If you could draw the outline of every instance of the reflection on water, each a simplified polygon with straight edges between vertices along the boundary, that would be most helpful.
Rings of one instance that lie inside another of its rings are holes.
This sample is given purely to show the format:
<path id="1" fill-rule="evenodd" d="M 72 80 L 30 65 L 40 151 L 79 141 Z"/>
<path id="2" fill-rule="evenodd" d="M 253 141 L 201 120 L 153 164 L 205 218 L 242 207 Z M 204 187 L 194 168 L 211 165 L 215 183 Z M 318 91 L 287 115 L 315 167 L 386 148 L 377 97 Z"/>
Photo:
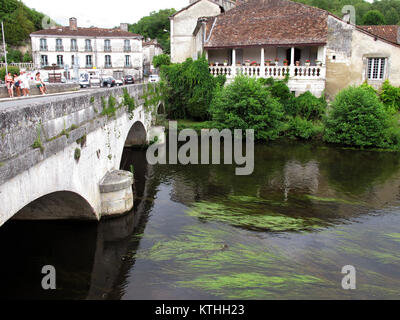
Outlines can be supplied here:
<path id="1" fill-rule="evenodd" d="M 137 199 L 132 213 L 121 218 L 103 221 L 99 223 L 39 222 L 35 223 L 9 222 L 0 231 L 2 250 L 1 272 L 9 275 L 2 285 L 1 297 L 93 299 L 310 299 L 372 299 L 377 298 L 398 299 L 400 283 L 400 205 L 399 201 L 400 165 L 398 154 L 357 151 L 296 142 L 256 147 L 255 173 L 250 177 L 235 176 L 235 166 L 147 166 L 143 151 L 125 150 L 122 166 L 127 170 L 133 162 L 135 169 Z M 56 266 L 58 290 L 53 293 L 40 290 L 41 266 L 49 264 Z M 350 292 L 341 289 L 341 268 L 347 264 L 357 268 L 357 290 Z"/>

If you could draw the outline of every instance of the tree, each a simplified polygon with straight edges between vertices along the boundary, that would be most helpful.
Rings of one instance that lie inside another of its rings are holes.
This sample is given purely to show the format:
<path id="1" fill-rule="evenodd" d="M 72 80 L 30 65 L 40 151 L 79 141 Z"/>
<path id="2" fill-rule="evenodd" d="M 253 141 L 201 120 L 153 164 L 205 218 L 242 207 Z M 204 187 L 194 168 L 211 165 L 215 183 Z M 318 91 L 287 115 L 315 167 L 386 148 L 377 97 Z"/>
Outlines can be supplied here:
<path id="1" fill-rule="evenodd" d="M 283 118 L 284 114 L 283 107 L 279 101 L 273 97 L 268 89 L 262 82 L 250 77 L 242 76 L 237 76 L 232 83 L 224 87 L 219 87 L 212 102 L 210 109 L 213 121 L 221 128 L 236 129 L 254 129 L 256 139 L 265 141 L 277 139 L 283 127 Z"/>
<path id="2" fill-rule="evenodd" d="M 33 32 L 42 28 L 41 25 L 41 21 L 44 15 L 34 10 L 28 8 L 21 2 L 17 0 L 0 0 L 0 20 L 4 21 L 5 33 L 6 40 L 7 44 L 12 45 L 19 45 L 29 39 L 29 35 Z"/>
<path id="3" fill-rule="evenodd" d="M 325 122 L 325 139 L 327 142 L 336 143 L 353 146 L 365 147 L 392 148 L 390 135 L 391 123 L 391 116 L 387 111 L 374 90 L 367 86 L 363 85 L 359 87 L 350 87 L 343 90 L 338 94 L 332 104 L 331 110 Z"/>
<path id="4" fill-rule="evenodd" d="M 371 10 L 366 13 L 363 18 L 363 24 L 366 25 L 385 25 L 386 23 L 384 15 L 379 11 L 377 10 Z"/>
<path id="5" fill-rule="evenodd" d="M 161 54 L 161 55 L 154 56 L 153 61 L 153 66 L 156 68 L 158 68 L 164 65 L 169 65 L 171 64 L 171 60 L 169 55 L 165 54 Z"/>
<path id="6" fill-rule="evenodd" d="M 142 35 L 146 38 L 156 39 L 162 47 L 165 53 L 170 53 L 170 22 L 169 17 L 177 11 L 174 9 L 164 9 L 157 12 L 151 12 L 149 16 L 142 17 L 136 24 L 129 25 L 129 31 L 135 33 Z"/>

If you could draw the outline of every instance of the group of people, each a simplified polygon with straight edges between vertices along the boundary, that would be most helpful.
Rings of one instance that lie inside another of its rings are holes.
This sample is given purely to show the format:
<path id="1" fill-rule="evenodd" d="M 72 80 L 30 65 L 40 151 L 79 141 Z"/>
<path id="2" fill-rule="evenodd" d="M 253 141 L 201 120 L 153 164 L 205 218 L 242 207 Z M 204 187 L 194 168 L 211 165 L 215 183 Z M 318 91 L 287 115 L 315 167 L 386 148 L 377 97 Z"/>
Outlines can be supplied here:
<path id="1" fill-rule="evenodd" d="M 19 97 L 21 96 L 21 91 L 23 96 L 29 96 L 30 92 L 30 76 L 25 70 L 21 70 L 20 75 L 14 73 L 14 77 L 10 71 L 5 77 L 5 81 L 8 92 L 10 98 L 14 98 L 14 87 L 16 92 L 16 96 Z M 35 82 L 37 87 L 42 95 L 46 94 L 46 87 L 40 76 L 40 72 L 37 72 L 35 76 Z"/>

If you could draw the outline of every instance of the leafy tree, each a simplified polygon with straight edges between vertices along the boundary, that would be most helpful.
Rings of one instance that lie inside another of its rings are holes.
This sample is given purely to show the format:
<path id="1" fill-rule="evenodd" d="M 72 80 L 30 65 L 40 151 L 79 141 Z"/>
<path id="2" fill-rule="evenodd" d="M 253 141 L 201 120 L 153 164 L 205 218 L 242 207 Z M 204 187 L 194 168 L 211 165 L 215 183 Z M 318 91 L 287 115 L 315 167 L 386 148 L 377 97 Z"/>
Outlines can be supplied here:
<path id="1" fill-rule="evenodd" d="M 129 31 L 135 33 L 143 35 L 146 38 L 156 39 L 162 47 L 165 53 L 170 53 L 170 22 L 169 17 L 177 11 L 174 9 L 164 9 L 157 12 L 151 12 L 149 16 L 142 17 L 138 22 L 129 26 Z"/>
<path id="2" fill-rule="evenodd" d="M 12 66 L 8 66 L 8 72 L 11 72 L 12 75 L 16 74 L 20 75 L 19 74 L 20 71 L 18 67 Z M 0 78 L 3 82 L 4 81 L 6 73 L 6 68 L 4 67 L 2 68 L 0 68 Z"/>
<path id="3" fill-rule="evenodd" d="M 195 61 L 188 59 L 182 63 L 161 66 L 162 92 L 164 102 L 169 118 L 174 119 L 186 119 L 205 120 L 209 119 L 209 107 L 213 98 L 215 90 L 225 82 L 218 78 L 214 78 L 209 71 L 208 61 L 203 57 Z"/>
<path id="4" fill-rule="evenodd" d="M 30 52 L 26 52 L 23 57 L 23 62 L 32 62 L 33 60 L 32 54 Z"/>
<path id="5" fill-rule="evenodd" d="M 361 147 L 369 147 L 388 148 L 393 147 L 393 128 L 391 125 L 391 117 L 374 91 L 365 86 L 358 87 L 350 87 L 341 91 L 336 97 L 332 105 L 332 109 L 325 123 L 325 140 L 329 142 Z"/>
<path id="6" fill-rule="evenodd" d="M 161 55 L 154 56 L 153 61 L 153 66 L 156 68 L 158 68 L 164 65 L 169 65 L 171 64 L 171 60 L 169 55 L 165 54 L 161 54 Z"/>
<path id="7" fill-rule="evenodd" d="M 400 108 L 400 88 L 395 87 L 390 84 L 388 80 L 386 80 L 382 86 L 380 94 L 380 98 L 383 103 L 384 103 L 388 110 L 389 111 L 393 110 L 393 112 L 397 112 Z"/>
<path id="8" fill-rule="evenodd" d="M 377 10 L 371 10 L 366 13 L 363 18 L 363 24 L 366 25 L 385 25 L 386 23 L 384 15 L 379 11 Z"/>
<path id="9" fill-rule="evenodd" d="M 260 82 L 253 78 L 242 76 L 237 76 L 233 82 L 225 87 L 221 87 L 217 90 L 210 109 L 213 119 L 220 128 L 237 129 L 255 129 L 255 138 L 258 140 L 273 140 L 278 137 L 283 128 L 283 108 L 277 99 L 273 97 L 267 87 Z"/>
<path id="10" fill-rule="evenodd" d="M 35 31 L 42 29 L 41 22 L 44 16 L 44 14 L 38 12 L 25 6 L 21 1 L 15 0 L 0 0 L 0 20 L 4 21 L 5 35 L 6 40 L 7 44 L 15 46 L 20 45 L 29 39 L 29 34 Z"/>

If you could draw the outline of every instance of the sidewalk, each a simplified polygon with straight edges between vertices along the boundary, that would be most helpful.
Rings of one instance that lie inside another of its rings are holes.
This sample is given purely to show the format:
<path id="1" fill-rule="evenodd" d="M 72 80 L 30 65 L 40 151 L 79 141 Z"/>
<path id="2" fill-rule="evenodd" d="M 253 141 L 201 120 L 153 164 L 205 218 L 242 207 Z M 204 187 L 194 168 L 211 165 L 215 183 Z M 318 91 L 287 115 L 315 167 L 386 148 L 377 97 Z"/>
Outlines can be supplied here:
<path id="1" fill-rule="evenodd" d="M 31 99 L 47 97 L 55 96 L 60 95 L 65 95 L 69 94 L 80 93 L 90 91 L 87 89 L 80 90 L 76 91 L 69 91 L 56 93 L 52 93 L 44 95 L 35 95 L 25 96 L 10 98 L 0 98 L 0 103 L 2 102 L 19 101 L 17 100 Z"/>

